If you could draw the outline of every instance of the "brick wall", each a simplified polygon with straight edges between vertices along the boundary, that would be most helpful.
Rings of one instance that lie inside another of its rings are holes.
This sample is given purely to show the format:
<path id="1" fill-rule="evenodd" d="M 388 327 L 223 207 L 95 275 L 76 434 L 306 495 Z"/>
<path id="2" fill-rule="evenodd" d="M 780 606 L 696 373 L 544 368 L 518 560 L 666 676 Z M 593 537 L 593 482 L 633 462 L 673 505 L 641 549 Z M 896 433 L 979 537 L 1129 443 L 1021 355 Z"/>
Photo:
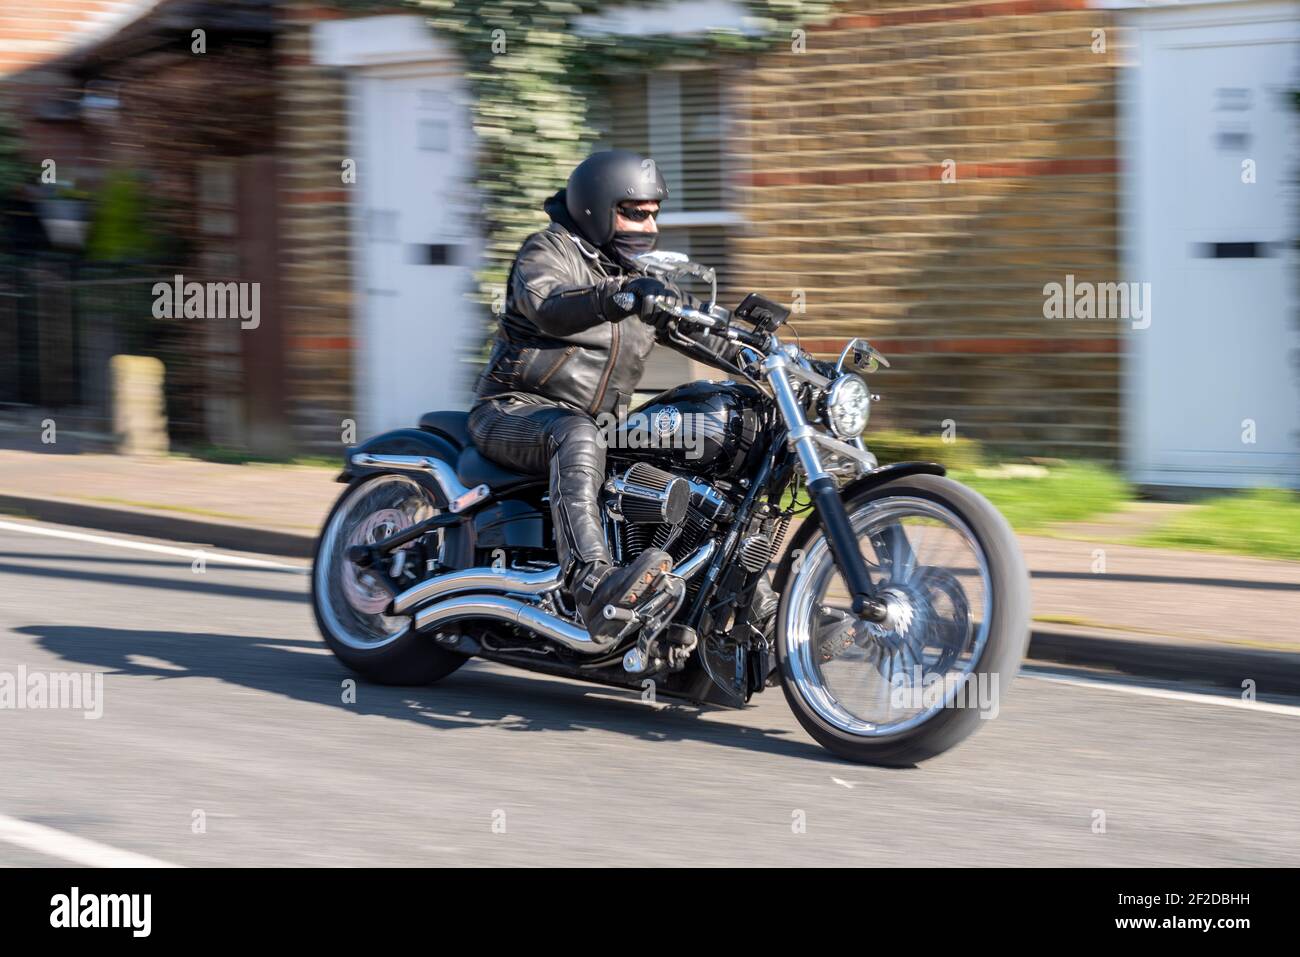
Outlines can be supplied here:
<path id="1" fill-rule="evenodd" d="M 974 436 L 1013 452 L 1118 458 L 1121 323 L 1043 318 L 1043 286 L 1073 273 L 1078 280 L 1121 281 L 1119 271 L 1115 100 L 1122 39 L 1109 12 L 1087 9 L 1083 0 L 903 4 L 886 0 L 845 0 L 832 20 L 807 32 L 805 51 L 763 56 L 741 83 L 740 133 L 749 146 L 740 207 L 751 225 L 733 244 L 738 281 L 787 303 L 802 289 L 807 308 L 796 320 L 805 344 L 835 354 L 848 336 L 866 335 L 896 361 L 871 383 L 884 399 L 875 409 L 876 423 L 934 434 L 951 418 L 959 435 Z M 1105 29 L 1106 53 L 1093 52 L 1093 29 Z M 955 182 L 943 182 L 944 160 L 954 160 Z"/>
<path id="2" fill-rule="evenodd" d="M 312 64 L 311 27 L 317 20 L 341 16 L 341 12 L 300 0 L 281 3 L 278 12 L 282 29 L 276 48 L 281 299 L 288 369 L 288 414 L 297 448 L 338 452 L 343 420 L 355 418 L 352 354 L 354 327 L 348 186 L 341 181 L 341 162 L 348 155 L 346 74 L 339 70 Z"/>

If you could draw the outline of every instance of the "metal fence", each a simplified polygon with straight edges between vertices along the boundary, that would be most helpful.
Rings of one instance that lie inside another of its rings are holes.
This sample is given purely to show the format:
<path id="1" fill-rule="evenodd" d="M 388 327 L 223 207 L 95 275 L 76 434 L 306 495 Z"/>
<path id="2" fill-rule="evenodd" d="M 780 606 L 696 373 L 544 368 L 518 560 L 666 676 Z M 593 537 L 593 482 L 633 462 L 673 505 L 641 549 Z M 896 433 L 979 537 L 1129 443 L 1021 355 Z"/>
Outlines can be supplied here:
<path id="1" fill-rule="evenodd" d="M 158 357 L 167 368 L 167 405 L 173 433 L 186 433 L 197 418 L 194 409 L 196 354 L 191 332 L 183 325 L 153 318 L 154 283 L 168 281 L 176 269 L 155 264 L 133 263 L 87 263 L 75 257 L 43 254 L 27 257 L 0 258 L 0 407 L 11 409 L 27 407 L 73 414 L 89 430 L 108 433 L 111 419 L 109 359 L 121 353 Z"/>

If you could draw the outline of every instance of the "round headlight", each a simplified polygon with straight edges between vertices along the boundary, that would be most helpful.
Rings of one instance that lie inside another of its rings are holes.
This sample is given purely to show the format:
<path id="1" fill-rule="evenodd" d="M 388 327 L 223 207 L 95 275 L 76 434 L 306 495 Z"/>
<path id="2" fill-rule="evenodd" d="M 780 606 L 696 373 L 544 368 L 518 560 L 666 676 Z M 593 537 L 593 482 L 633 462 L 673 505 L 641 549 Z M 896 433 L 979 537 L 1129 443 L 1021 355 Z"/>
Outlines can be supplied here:
<path id="1" fill-rule="evenodd" d="M 868 422 L 871 402 L 870 393 L 865 381 L 857 375 L 847 374 L 835 380 L 827 393 L 824 410 L 826 423 L 838 438 L 851 439 L 860 436 Z"/>

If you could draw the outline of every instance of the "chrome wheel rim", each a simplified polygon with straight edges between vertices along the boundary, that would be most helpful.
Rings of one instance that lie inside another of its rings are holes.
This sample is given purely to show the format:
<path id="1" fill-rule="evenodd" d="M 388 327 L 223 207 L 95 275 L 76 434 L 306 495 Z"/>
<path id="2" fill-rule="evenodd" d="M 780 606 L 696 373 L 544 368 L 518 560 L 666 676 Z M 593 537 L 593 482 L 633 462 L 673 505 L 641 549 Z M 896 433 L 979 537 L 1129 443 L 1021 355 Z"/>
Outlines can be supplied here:
<path id="1" fill-rule="evenodd" d="M 784 623 L 788 676 L 800 696 L 823 721 L 856 737 L 879 738 L 899 735 L 933 718 L 942 708 L 953 707 L 964 684 L 975 671 L 987 642 L 993 608 L 988 559 L 967 525 L 951 510 L 927 499 L 898 496 L 870 502 L 849 516 L 872 576 L 890 614 L 881 626 L 857 620 L 849 610 L 849 594 L 824 536 L 818 535 L 792 571 Z"/>
<path id="2" fill-rule="evenodd" d="M 428 494 L 419 483 L 405 476 L 382 475 L 358 485 L 335 512 L 324 530 L 314 573 L 317 610 L 334 638 L 345 645 L 359 650 L 373 650 L 388 644 L 403 636 L 410 627 L 410 617 L 383 615 L 391 597 L 371 571 L 360 569 L 346 557 L 349 547 L 360 544 L 373 544 L 438 513 Z M 408 551 L 415 546 L 413 542 L 394 552 Z"/>

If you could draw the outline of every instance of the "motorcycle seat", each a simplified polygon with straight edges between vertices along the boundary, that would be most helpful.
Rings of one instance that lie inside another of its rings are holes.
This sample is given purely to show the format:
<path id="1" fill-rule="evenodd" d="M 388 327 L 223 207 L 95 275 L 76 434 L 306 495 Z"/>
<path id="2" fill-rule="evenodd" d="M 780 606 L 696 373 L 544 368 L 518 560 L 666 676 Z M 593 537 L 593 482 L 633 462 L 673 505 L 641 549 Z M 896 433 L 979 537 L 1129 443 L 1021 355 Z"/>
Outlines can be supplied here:
<path id="1" fill-rule="evenodd" d="M 544 476 L 521 473 L 500 466 L 486 458 L 473 446 L 469 445 L 461 452 L 456 465 L 458 477 L 466 487 L 472 488 L 480 484 L 485 484 L 495 491 L 510 488 L 522 484 L 544 480 Z"/>
<path id="2" fill-rule="evenodd" d="M 537 476 L 522 473 L 500 466 L 486 458 L 473 445 L 467 427 L 468 412 L 440 410 L 426 413 L 419 418 L 419 429 L 443 436 L 461 449 L 456 464 L 459 479 L 466 486 L 471 488 L 484 483 L 496 491 L 537 480 Z"/>
<path id="3" fill-rule="evenodd" d="M 419 429 L 441 435 L 451 441 L 459 448 L 464 449 L 472 444 L 467 425 L 468 413 L 459 411 L 432 411 L 421 416 L 419 420 Z"/>

